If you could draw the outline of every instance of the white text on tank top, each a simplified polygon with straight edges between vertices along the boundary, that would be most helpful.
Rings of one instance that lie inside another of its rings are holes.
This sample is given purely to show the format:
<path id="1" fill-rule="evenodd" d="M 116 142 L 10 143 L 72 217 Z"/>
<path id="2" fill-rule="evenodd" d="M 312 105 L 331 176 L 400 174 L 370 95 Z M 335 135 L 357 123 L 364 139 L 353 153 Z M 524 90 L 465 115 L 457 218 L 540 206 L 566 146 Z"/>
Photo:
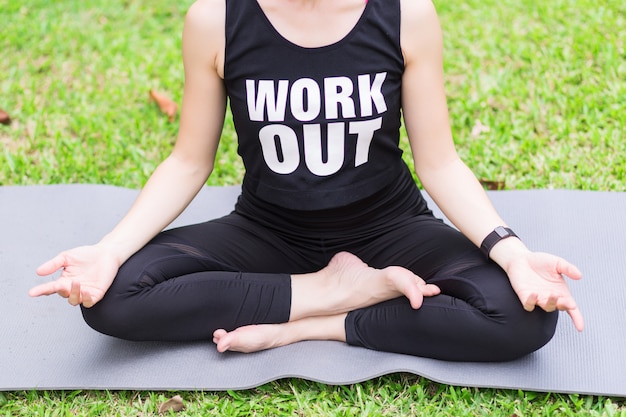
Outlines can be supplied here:
<path id="1" fill-rule="evenodd" d="M 280 123 L 286 121 L 287 111 L 296 120 L 302 123 L 302 137 L 304 160 L 309 171 L 316 176 L 327 176 L 337 173 L 345 163 L 345 141 L 346 133 L 356 136 L 355 155 L 355 167 L 367 163 L 371 144 L 375 132 L 382 127 L 382 114 L 388 110 L 382 88 L 387 72 L 380 72 L 372 76 L 368 74 L 357 75 L 355 83 L 351 78 L 343 76 L 324 78 L 322 87 L 317 81 L 310 78 L 301 78 L 291 83 L 287 80 L 246 80 L 246 92 L 249 117 L 251 121 L 265 123 L 258 133 L 264 159 L 269 169 L 278 174 L 291 174 L 297 169 L 301 160 L 297 134 L 291 127 Z M 309 123 L 319 117 L 322 112 L 327 126 L 327 148 L 323 150 L 321 123 Z M 358 99 L 358 115 L 356 101 Z"/>

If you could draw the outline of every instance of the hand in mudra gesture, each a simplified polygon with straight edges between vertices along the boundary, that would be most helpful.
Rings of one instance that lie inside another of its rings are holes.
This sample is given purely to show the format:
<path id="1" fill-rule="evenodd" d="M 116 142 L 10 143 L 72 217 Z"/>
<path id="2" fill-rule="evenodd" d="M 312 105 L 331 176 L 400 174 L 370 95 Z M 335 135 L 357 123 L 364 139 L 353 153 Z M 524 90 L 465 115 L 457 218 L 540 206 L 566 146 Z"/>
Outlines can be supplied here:
<path id="1" fill-rule="evenodd" d="M 95 245 L 93 246 L 83 246 L 62 252 L 37 268 L 37 274 L 41 276 L 50 275 L 61 269 L 61 274 L 58 279 L 38 285 L 30 289 L 29 295 L 33 297 L 56 294 L 67 299 L 72 306 L 81 304 L 89 308 L 101 300 L 115 278 L 120 264 L 115 257 L 102 246 Z"/>
<path id="2" fill-rule="evenodd" d="M 584 327 L 583 317 L 566 283 L 564 276 L 577 280 L 581 278 L 582 274 L 576 266 L 559 257 L 550 254 L 538 252 L 530 252 L 510 263 L 507 270 L 512 286 L 526 310 L 531 312 L 535 307 L 539 307 L 549 312 L 557 310 L 566 311 L 572 319 L 574 325 L 578 331 L 582 331 Z"/>

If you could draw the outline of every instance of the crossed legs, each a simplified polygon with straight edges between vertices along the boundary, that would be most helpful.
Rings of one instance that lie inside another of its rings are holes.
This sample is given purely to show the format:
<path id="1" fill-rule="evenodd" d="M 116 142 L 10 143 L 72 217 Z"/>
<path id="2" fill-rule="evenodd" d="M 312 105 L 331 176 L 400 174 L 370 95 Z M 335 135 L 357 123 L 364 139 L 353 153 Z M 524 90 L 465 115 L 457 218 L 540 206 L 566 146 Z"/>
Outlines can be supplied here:
<path id="1" fill-rule="evenodd" d="M 556 323 L 556 315 L 537 310 L 531 313 L 525 312 L 513 292 L 503 271 L 483 258 L 473 245 L 457 232 L 429 217 L 401 224 L 376 238 L 369 237 L 356 244 L 336 242 L 319 250 L 294 251 L 292 242 L 273 237 L 267 230 L 237 216 L 162 234 L 126 263 L 104 299 L 91 309 L 82 308 L 85 320 L 98 331 L 118 337 L 136 340 L 214 340 L 219 351 L 228 350 L 250 352 L 306 340 L 336 340 L 370 348 L 451 360 L 506 360 L 521 356 L 540 347 L 552 337 Z M 340 252 L 328 262 L 325 253 Z M 374 266 L 369 268 L 361 259 Z"/>
<path id="2" fill-rule="evenodd" d="M 295 275 L 291 276 L 292 300 L 289 322 L 279 324 L 250 325 L 241 327 L 229 332 L 223 329 L 216 330 L 213 335 L 213 340 L 221 352 L 228 350 L 249 352 L 276 347 L 304 340 L 329 340 L 346 341 L 344 321 L 348 312 L 399 297 L 404 296 L 414 309 L 421 307 L 424 296 L 432 296 L 438 294 L 439 290 L 436 286 L 428 284 L 407 269 L 393 266 L 382 269 L 371 268 L 357 257 L 347 252 L 341 252 L 333 257 L 326 267 L 317 272 L 309 274 Z"/>
<path id="3" fill-rule="evenodd" d="M 303 291 L 302 282 L 312 284 L 311 276 L 292 276 L 292 314 L 286 323 L 242 326 L 232 331 L 219 329 L 212 335 L 219 351 L 228 350 L 250 352 L 284 345 L 305 340 L 336 340 L 373 349 L 448 360 L 477 361 L 498 361 L 515 359 L 534 351 L 549 341 L 554 334 L 558 313 L 548 313 L 540 309 L 530 312 L 524 311 L 505 274 L 496 264 L 489 261 L 466 239 L 456 231 L 436 221 L 428 220 L 424 223 L 409 222 L 354 252 L 379 264 L 380 269 L 369 268 L 357 256 L 341 253 L 333 258 L 326 270 L 332 270 L 337 266 L 343 266 L 348 288 L 344 291 L 333 291 L 327 287 L 318 287 L 328 295 L 348 294 L 351 298 L 340 303 L 343 308 L 339 313 L 332 309 L 307 315 L 301 307 L 323 298 L 323 293 L 311 298 L 312 290 Z M 381 262 L 407 266 L 425 278 L 429 285 L 423 286 L 422 280 L 407 269 L 395 267 L 383 267 Z M 361 306 L 357 303 L 364 287 L 379 297 L 361 298 Z M 376 288 L 374 282 L 393 282 L 393 286 Z M 430 236 L 420 242 L 414 236 L 420 232 Z M 414 250 L 406 252 L 397 249 L 412 246 Z M 383 281 L 367 280 L 376 275 Z M 419 253 L 426 254 L 427 259 L 420 259 Z M 407 287 L 421 291 L 406 291 Z M 393 242 L 401 243 L 394 248 Z"/>

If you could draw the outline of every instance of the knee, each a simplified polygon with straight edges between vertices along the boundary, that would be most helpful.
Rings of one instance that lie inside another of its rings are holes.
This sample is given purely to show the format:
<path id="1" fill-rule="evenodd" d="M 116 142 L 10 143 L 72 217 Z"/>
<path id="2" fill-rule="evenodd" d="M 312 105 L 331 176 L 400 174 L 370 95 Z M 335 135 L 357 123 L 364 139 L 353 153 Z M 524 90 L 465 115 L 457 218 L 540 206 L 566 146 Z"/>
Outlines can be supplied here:
<path id="1" fill-rule="evenodd" d="M 125 308 L 110 300 L 106 298 L 89 308 L 81 307 L 82 316 L 87 325 L 98 332 L 107 335 L 127 340 L 142 340 L 138 336 L 138 332 L 134 331 L 132 322 L 134 321 Z"/>
<path id="2" fill-rule="evenodd" d="M 546 312 L 540 309 L 530 312 L 523 311 L 513 317 L 510 317 L 506 322 L 504 331 L 500 332 L 497 345 L 501 346 L 499 347 L 496 360 L 506 361 L 518 359 L 534 352 L 546 345 L 554 336 L 558 319 L 558 312 Z"/>
<path id="3" fill-rule="evenodd" d="M 139 335 L 141 331 L 141 317 L 145 315 L 140 308 L 143 292 L 150 289 L 155 285 L 154 277 L 145 272 L 145 266 L 144 253 L 140 251 L 121 266 L 112 284 L 102 299 L 90 308 L 81 306 L 82 317 L 88 326 L 100 333 L 126 340 L 141 340 Z"/>

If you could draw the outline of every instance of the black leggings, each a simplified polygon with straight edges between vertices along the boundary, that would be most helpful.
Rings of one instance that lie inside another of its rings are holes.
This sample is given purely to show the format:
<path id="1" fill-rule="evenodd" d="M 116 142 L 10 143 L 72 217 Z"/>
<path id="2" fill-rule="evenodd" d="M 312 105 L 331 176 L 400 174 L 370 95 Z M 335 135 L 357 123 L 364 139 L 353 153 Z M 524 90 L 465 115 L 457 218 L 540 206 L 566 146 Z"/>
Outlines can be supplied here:
<path id="1" fill-rule="evenodd" d="M 402 297 L 348 313 L 345 323 L 347 343 L 368 348 L 447 360 L 480 361 L 498 361 L 514 359 L 534 351 L 550 341 L 556 327 L 557 313 L 547 313 L 540 309 L 530 312 L 524 311 L 505 274 L 495 263 L 488 261 L 476 247 L 459 232 L 433 217 L 414 184 L 401 181 L 393 187 L 347 208 L 306 213 L 283 210 L 247 197 L 240 199 L 235 212 L 223 218 L 163 232 L 125 263 L 104 298 L 92 308 L 82 308 L 86 323 L 100 332 L 125 339 L 175 341 L 210 340 L 215 329 L 231 330 L 247 324 L 282 323 L 289 320 L 291 297 L 290 275 L 316 271 L 326 266 L 334 254 L 341 251 L 353 253 L 372 267 L 404 266 L 441 289 L 441 295 L 426 298 L 421 309 L 412 310 L 406 298 Z"/>

